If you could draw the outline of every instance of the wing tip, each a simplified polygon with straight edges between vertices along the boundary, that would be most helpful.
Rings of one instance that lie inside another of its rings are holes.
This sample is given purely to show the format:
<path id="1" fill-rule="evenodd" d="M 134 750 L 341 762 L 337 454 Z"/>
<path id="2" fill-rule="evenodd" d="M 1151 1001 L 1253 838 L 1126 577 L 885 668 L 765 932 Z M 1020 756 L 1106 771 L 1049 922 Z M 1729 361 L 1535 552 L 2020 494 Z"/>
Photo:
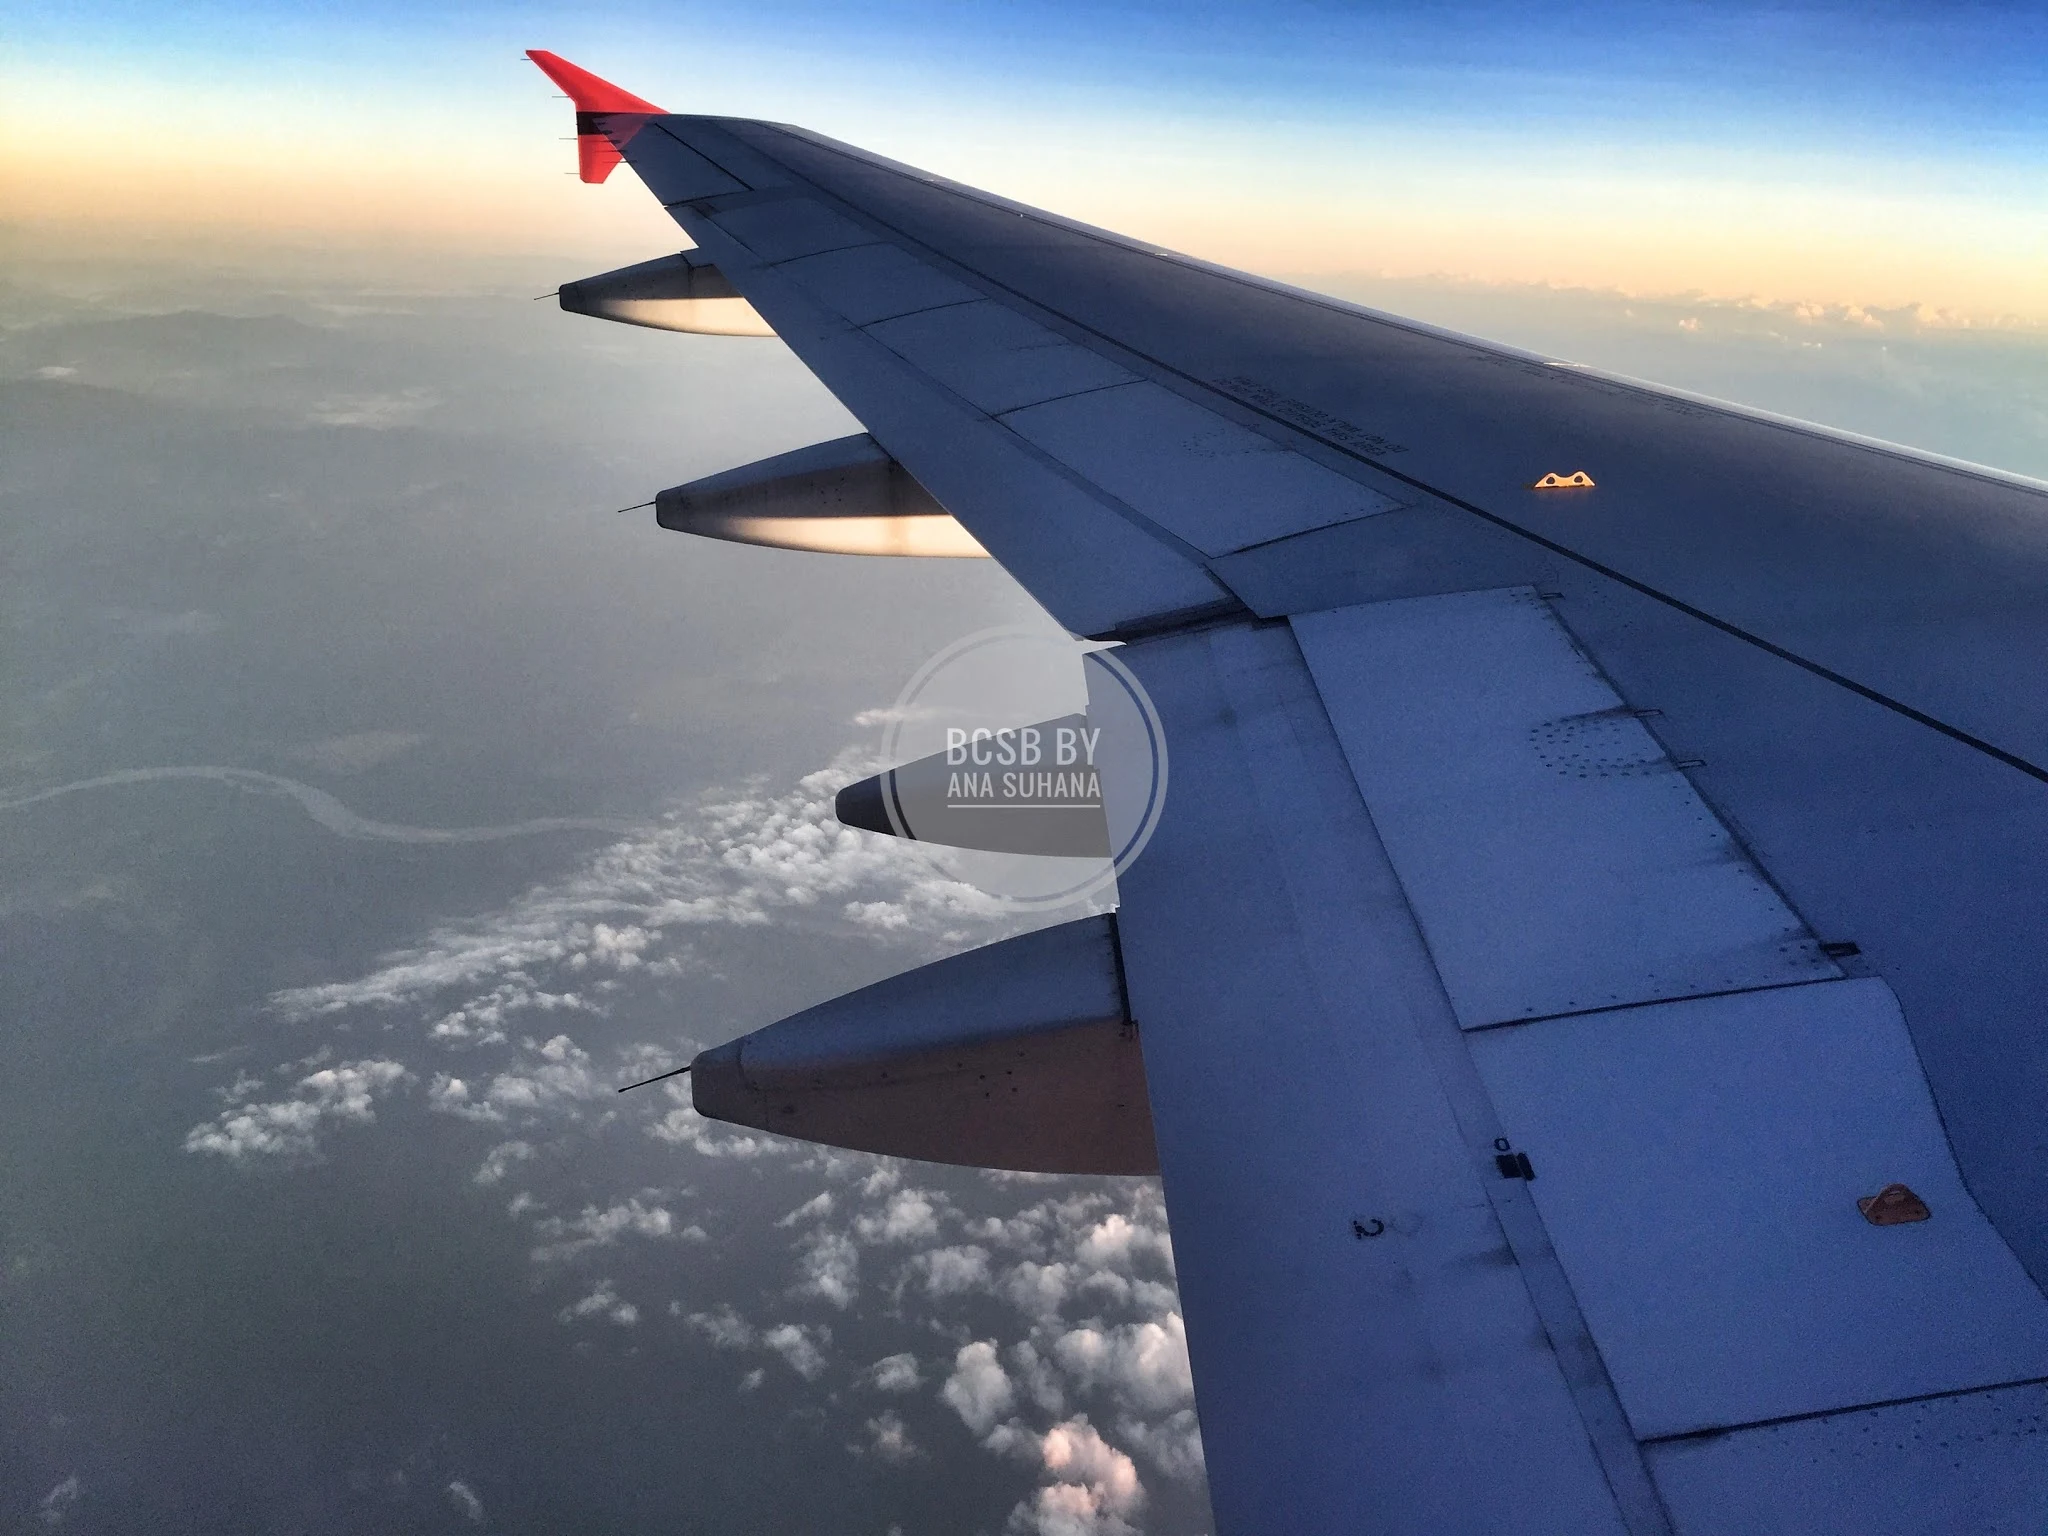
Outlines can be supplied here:
<path id="1" fill-rule="evenodd" d="M 665 115 L 664 109 L 544 49 L 527 49 L 526 56 L 569 96 L 579 113 L 623 113 Z"/>
<path id="2" fill-rule="evenodd" d="M 593 119 L 600 114 L 665 115 L 662 108 L 544 49 L 527 49 L 526 56 L 569 96 L 577 115 L 579 174 L 584 183 L 602 183 L 621 159 L 618 146 Z"/>

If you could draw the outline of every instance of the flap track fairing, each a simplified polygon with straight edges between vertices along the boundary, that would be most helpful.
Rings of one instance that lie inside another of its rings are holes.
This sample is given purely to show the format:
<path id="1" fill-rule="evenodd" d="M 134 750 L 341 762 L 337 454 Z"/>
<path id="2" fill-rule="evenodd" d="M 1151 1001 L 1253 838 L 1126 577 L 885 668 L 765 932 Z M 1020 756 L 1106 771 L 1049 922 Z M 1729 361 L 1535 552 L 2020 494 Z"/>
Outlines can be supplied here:
<path id="1" fill-rule="evenodd" d="M 1076 754 L 1061 754 L 1045 744 L 1099 735 L 1082 713 L 1010 730 L 979 730 L 957 747 L 932 754 L 845 786 L 835 797 L 835 817 L 845 826 L 932 844 L 994 852 L 1107 860 L 1113 852 L 1099 778 L 1091 767 L 1078 772 L 1047 766 L 1073 760 Z M 991 764 L 1000 771 L 1021 764 L 1003 777 L 1027 781 L 1019 799 L 983 799 L 959 791 L 960 780 L 986 773 Z"/>
<path id="2" fill-rule="evenodd" d="M 1099 916 L 1049 928 L 936 962 L 820 1005 L 695 1057 L 690 1070 L 694 1105 L 706 1117 L 840 1147 L 952 1164 L 1034 1172 L 1148 1174 L 1158 1169 L 1137 1028 L 1127 1013 L 1114 916 Z"/>
<path id="3" fill-rule="evenodd" d="M 768 337 L 776 334 L 710 259 L 693 249 L 564 284 L 559 291 L 559 304 L 564 311 L 651 328 L 698 334 Z"/>
<path id="4" fill-rule="evenodd" d="M 986 551 L 911 474 L 867 434 L 857 434 L 769 458 L 660 492 L 655 502 L 657 523 L 662 527 L 723 540 L 783 548 L 848 554 L 941 557 L 986 557 Z"/>

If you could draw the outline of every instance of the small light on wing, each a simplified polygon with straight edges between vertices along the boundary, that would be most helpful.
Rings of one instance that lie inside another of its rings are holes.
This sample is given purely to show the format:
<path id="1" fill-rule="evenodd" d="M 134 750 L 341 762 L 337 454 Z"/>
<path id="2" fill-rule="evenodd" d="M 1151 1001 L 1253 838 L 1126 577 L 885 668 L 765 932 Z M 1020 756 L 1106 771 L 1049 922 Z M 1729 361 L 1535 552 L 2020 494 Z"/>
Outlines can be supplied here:
<path id="1" fill-rule="evenodd" d="M 1884 1226 L 1925 1221 L 1930 1218 L 1930 1210 L 1921 1198 L 1903 1183 L 1894 1183 L 1887 1186 L 1876 1195 L 1858 1198 L 1857 1207 L 1871 1225 Z"/>

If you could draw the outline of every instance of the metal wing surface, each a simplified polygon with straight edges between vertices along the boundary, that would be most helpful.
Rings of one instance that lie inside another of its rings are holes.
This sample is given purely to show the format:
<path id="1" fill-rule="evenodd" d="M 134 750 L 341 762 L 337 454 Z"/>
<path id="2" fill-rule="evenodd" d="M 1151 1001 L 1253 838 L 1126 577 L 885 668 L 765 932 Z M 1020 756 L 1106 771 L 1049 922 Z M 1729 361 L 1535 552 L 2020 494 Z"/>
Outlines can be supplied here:
<path id="1" fill-rule="evenodd" d="M 614 144 L 719 271 L 921 486 L 1073 633 L 1115 639 L 1161 711 L 1174 785 L 1153 843 L 1121 880 L 1117 935 L 1168 1202 L 1216 1516 L 1221 1532 L 2039 1532 L 2048 1508 L 2048 878 L 2048 487 L 1546 360 L 1195 261 L 1009 202 L 782 124 L 644 113 L 645 102 L 580 124 Z"/>

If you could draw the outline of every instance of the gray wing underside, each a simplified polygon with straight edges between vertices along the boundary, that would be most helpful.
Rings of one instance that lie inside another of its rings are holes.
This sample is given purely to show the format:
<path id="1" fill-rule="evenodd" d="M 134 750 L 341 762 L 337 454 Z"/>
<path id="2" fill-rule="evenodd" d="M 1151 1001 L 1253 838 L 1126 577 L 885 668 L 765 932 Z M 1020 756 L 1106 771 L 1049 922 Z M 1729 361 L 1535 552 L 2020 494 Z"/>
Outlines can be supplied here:
<path id="1" fill-rule="evenodd" d="M 2048 1116 L 2048 880 L 2048 496 L 2035 484 L 1565 366 L 1174 256 L 771 123 L 681 117 L 633 121 L 624 154 L 696 243 L 887 449 L 1070 631 L 1118 639 L 1162 710 L 1175 786 L 1155 841 L 1122 881 L 1120 925 L 1173 1228 L 1216 1512 L 1222 1531 L 2035 1531 L 2048 1504 Z M 1926 1223 L 1873 1227 L 1854 1197 L 1903 1181 L 1933 1210 Z M 1592 490 L 1534 491 L 1541 475 L 1582 470 Z"/>

